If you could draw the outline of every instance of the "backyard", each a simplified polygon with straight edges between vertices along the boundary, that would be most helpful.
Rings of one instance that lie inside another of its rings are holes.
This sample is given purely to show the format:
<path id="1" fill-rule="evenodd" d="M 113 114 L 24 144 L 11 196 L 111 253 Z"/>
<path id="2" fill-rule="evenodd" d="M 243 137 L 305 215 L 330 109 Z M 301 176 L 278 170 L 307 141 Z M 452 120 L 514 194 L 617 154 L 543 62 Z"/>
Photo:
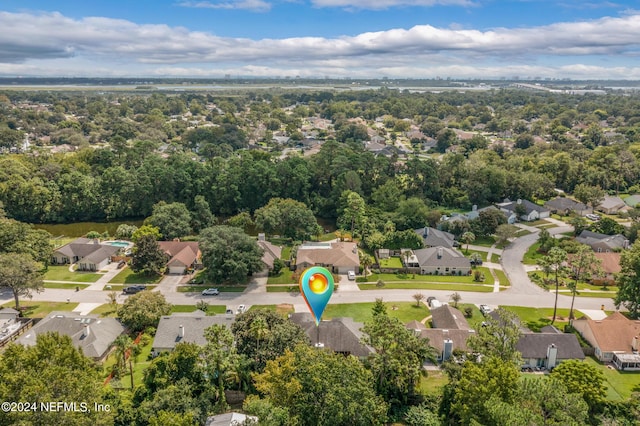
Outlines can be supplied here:
<path id="1" fill-rule="evenodd" d="M 640 392 L 640 372 L 622 372 L 604 365 L 591 356 L 584 359 L 586 363 L 594 366 L 603 372 L 606 380 L 605 385 L 607 388 L 607 399 L 613 401 L 618 401 L 625 400 L 631 397 L 633 393 Z"/>
<path id="2" fill-rule="evenodd" d="M 400 257 L 393 256 L 385 259 L 379 259 L 379 264 L 381 268 L 395 268 L 399 269 L 403 268 L 403 265 L 401 260 Z"/>

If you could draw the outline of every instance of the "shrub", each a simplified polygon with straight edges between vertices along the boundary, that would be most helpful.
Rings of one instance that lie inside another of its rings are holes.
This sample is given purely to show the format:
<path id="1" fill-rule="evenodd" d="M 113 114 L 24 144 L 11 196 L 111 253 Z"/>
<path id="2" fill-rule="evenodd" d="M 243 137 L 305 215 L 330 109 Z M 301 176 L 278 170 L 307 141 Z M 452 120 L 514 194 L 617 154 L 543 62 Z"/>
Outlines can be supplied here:
<path id="1" fill-rule="evenodd" d="M 466 318 L 471 318 L 473 314 L 473 309 L 470 307 L 466 307 L 464 310 L 464 314 Z"/>

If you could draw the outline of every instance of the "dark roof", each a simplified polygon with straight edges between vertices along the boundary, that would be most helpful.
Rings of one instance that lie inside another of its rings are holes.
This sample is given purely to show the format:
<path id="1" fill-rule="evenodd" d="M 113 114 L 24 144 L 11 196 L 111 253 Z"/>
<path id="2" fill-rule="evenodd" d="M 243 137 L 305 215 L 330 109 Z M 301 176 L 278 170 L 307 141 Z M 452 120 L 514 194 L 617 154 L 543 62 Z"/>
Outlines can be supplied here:
<path id="1" fill-rule="evenodd" d="M 204 312 L 197 310 L 191 313 L 175 314 L 161 317 L 155 336 L 152 347 L 157 350 L 172 350 L 179 343 L 185 342 L 194 343 L 202 346 L 206 344 L 206 340 L 204 336 L 204 330 L 209 327 L 215 324 L 221 324 L 230 327 L 236 316 L 227 314 L 221 315 L 207 316 Z M 184 337 L 180 337 L 180 326 L 184 326 Z"/>
<path id="2" fill-rule="evenodd" d="M 413 251 L 421 268 L 422 267 L 428 267 L 439 266 L 461 268 L 470 267 L 470 261 L 460 253 L 452 248 L 440 247 L 430 247 Z"/>
<path id="3" fill-rule="evenodd" d="M 557 359 L 576 359 L 583 360 L 585 356 L 576 336 L 572 333 L 526 333 L 521 336 L 517 344 L 517 350 L 521 353 L 523 358 L 528 359 L 537 359 L 546 358 L 548 347 L 553 344 L 558 348 Z"/>
<path id="4" fill-rule="evenodd" d="M 499 204 L 500 208 L 515 213 L 516 206 L 521 203 L 524 207 L 527 215 L 533 211 L 542 212 L 549 212 L 546 208 L 538 205 L 525 199 L 526 200 L 521 200 L 510 202 L 512 201 L 507 201 L 503 203 Z"/>
<path id="5" fill-rule="evenodd" d="M 566 197 L 558 197 L 548 201 L 543 205 L 552 210 L 560 210 L 579 211 L 589 209 L 586 205 Z"/>
<path id="6" fill-rule="evenodd" d="M 628 244 L 626 237 L 620 234 L 613 235 L 609 235 L 597 233 L 585 230 L 574 240 L 580 243 L 588 245 L 592 247 L 597 246 L 601 247 L 604 246 L 612 250 L 625 248 Z"/>
<path id="7" fill-rule="evenodd" d="M 120 322 L 114 318 L 100 318 L 95 315 L 84 316 L 71 312 L 52 312 L 20 337 L 16 342 L 24 345 L 31 346 L 36 344 L 37 335 L 49 332 L 54 332 L 71 337 L 74 345 L 82 350 L 85 356 L 98 359 L 105 355 L 115 339 L 124 332 L 124 328 Z"/>
<path id="8" fill-rule="evenodd" d="M 249 418 L 256 421 L 259 419 L 256 417 L 234 412 L 230 412 L 216 415 L 208 417 L 206 421 L 205 426 L 234 426 L 243 424 Z"/>
<path id="9" fill-rule="evenodd" d="M 453 234 L 433 228 L 429 227 L 423 227 L 414 231 L 423 239 L 424 247 L 434 247 L 438 246 L 450 248 L 454 247 L 454 240 L 455 236 Z"/>
<path id="10" fill-rule="evenodd" d="M 471 328 L 461 312 L 457 309 L 449 305 L 444 305 L 431 311 L 433 328 L 453 330 L 457 329 L 464 330 L 468 330 Z"/>
<path id="11" fill-rule="evenodd" d="M 467 350 L 467 341 L 468 337 L 475 334 L 475 330 L 466 330 L 433 328 L 431 329 L 424 329 L 419 332 L 420 337 L 429 339 L 429 345 L 435 348 L 439 354 L 442 354 L 444 347 L 444 341 L 448 339 L 452 341 L 454 350 L 459 349 L 465 351 Z"/>
<path id="12" fill-rule="evenodd" d="M 365 357 L 374 352 L 373 348 L 361 343 L 361 339 L 363 334 L 360 330 L 363 324 L 354 322 L 352 318 L 347 318 L 343 317 L 321 322 L 317 328 L 314 320 L 310 314 L 306 313 L 295 313 L 290 316 L 290 320 L 300 326 L 305 332 L 309 338 L 312 344 L 321 343 L 327 348 L 340 353 L 347 353 L 359 357 Z"/>

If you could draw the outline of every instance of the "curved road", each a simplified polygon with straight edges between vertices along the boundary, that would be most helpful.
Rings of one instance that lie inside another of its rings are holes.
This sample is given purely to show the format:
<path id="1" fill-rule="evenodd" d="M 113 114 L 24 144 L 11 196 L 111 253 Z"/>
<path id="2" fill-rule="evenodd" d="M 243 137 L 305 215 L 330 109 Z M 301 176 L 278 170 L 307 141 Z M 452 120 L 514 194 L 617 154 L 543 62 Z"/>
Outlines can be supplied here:
<path id="1" fill-rule="evenodd" d="M 514 240 L 502 253 L 501 262 L 504 270 L 511 282 L 511 289 L 495 293 L 459 292 L 464 303 L 496 305 L 510 305 L 532 307 L 553 307 L 555 294 L 542 289 L 530 281 L 521 261 L 525 252 L 537 239 L 537 233 L 533 233 Z M 264 292 L 265 278 L 256 278 L 262 284 L 242 293 L 225 293 L 215 297 L 203 297 L 198 293 L 179 293 L 175 291 L 176 277 L 169 276 L 158 286 L 171 304 L 194 304 L 203 298 L 211 305 L 270 305 L 284 303 L 305 305 L 304 299 L 297 293 L 268 293 Z M 413 301 L 412 295 L 420 291 L 414 290 L 374 290 L 360 291 L 352 287 L 339 291 L 333 295 L 330 303 L 336 304 L 343 303 L 372 302 L 377 298 L 381 298 L 387 302 L 402 301 Z M 107 303 L 107 291 L 85 289 L 81 291 L 55 289 L 48 289 L 33 296 L 33 301 L 54 301 L 63 302 L 69 300 L 74 303 Z M 606 310 L 616 310 L 612 299 L 585 297 L 575 297 L 575 309 L 600 309 L 604 303 Z M 448 301 L 452 292 L 443 290 L 421 290 L 428 296 L 434 296 L 443 301 Z M 571 303 L 571 296 L 560 295 L 558 299 L 558 307 L 569 308 Z M 573 230 L 570 226 L 565 225 L 548 230 L 553 235 Z M 0 301 L 7 302 L 13 300 L 12 296 L 6 292 L 0 295 Z M 127 296 L 119 295 L 118 298 L 121 303 Z"/>

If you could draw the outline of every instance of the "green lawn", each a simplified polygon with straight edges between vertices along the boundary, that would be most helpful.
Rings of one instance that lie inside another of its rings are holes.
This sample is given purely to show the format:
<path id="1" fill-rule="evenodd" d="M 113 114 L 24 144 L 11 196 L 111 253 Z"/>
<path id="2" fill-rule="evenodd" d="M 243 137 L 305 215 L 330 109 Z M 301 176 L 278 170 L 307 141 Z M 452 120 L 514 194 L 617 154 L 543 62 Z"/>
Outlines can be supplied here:
<path id="1" fill-rule="evenodd" d="M 531 226 L 537 226 L 549 224 L 551 223 L 543 219 L 540 219 L 535 221 L 530 222 L 526 222 L 526 225 Z"/>
<path id="2" fill-rule="evenodd" d="M 437 395 L 441 393 L 443 388 L 448 382 L 448 377 L 446 373 L 442 370 L 429 370 L 427 375 L 425 378 L 424 376 L 420 378 L 419 391 L 423 394 L 433 394 Z"/>
<path id="3" fill-rule="evenodd" d="M 267 286 L 267 291 L 268 293 L 273 292 L 298 292 L 299 290 L 299 286 L 297 285 L 274 285 L 272 286 Z"/>
<path id="4" fill-rule="evenodd" d="M 500 255 L 496 253 L 492 253 L 491 257 L 490 262 L 495 263 L 500 263 Z"/>
<path id="5" fill-rule="evenodd" d="M 42 318 L 54 311 L 73 311 L 78 305 L 77 303 L 55 302 L 25 302 L 21 301 L 20 306 L 23 316 L 33 318 Z M 2 307 L 7 307 L 14 308 L 16 304 L 12 301 L 2 305 Z"/>
<path id="6" fill-rule="evenodd" d="M 593 357 L 585 357 L 585 362 L 594 366 L 603 372 L 606 380 L 605 384 L 607 387 L 607 399 L 613 401 L 619 401 L 629 399 L 634 392 L 640 392 L 640 374 L 637 372 L 621 372 L 617 370 L 609 368 L 598 361 Z"/>
<path id="7" fill-rule="evenodd" d="M 494 271 L 499 280 L 500 286 L 510 286 L 510 282 L 503 270 L 494 269 Z"/>
<path id="8" fill-rule="evenodd" d="M 149 358 L 153 344 L 152 346 L 152 339 L 146 346 L 142 346 L 142 352 L 136 357 L 136 361 L 132 362 L 133 370 L 133 377 L 134 385 L 141 384 L 144 376 L 144 372 L 152 362 Z M 127 373 L 122 376 L 119 380 L 112 380 L 111 385 L 115 387 L 131 389 L 131 377 L 127 367 Z M 109 376 L 112 366 L 116 363 L 115 354 L 111 354 L 107 359 L 103 365 L 105 376 Z"/>
<path id="9" fill-rule="evenodd" d="M 494 244 L 496 243 L 496 241 L 494 237 L 490 236 L 485 236 L 487 237 L 478 237 L 474 240 L 473 245 L 477 245 L 481 246 L 490 247 Z"/>
<path id="10" fill-rule="evenodd" d="M 525 236 L 533 233 L 529 230 L 525 229 L 521 229 L 514 234 L 518 237 L 520 237 Z"/>
<path id="11" fill-rule="evenodd" d="M 197 309 L 195 305 L 172 305 L 171 313 L 190 313 L 196 311 Z M 209 305 L 207 309 L 207 315 L 211 316 L 218 314 L 224 314 L 226 311 L 226 306 L 220 305 Z"/>
<path id="12" fill-rule="evenodd" d="M 485 280 L 481 282 L 475 282 L 473 279 L 473 274 L 460 276 L 454 275 L 431 275 L 409 274 L 400 273 L 394 274 L 382 273 L 384 274 L 373 274 L 366 276 L 366 282 L 364 277 L 359 277 L 356 282 L 365 282 L 374 283 L 381 279 L 386 283 L 395 281 L 423 283 L 450 283 L 485 284 L 493 284 L 493 279 L 488 268 L 484 267 L 475 268 L 485 274 Z"/>
<path id="13" fill-rule="evenodd" d="M 522 263 L 528 265 L 533 265 L 538 264 L 539 259 L 540 259 L 544 256 L 542 253 L 538 253 L 538 249 L 540 248 L 540 244 L 536 242 L 530 247 L 524 255 Z"/>
<path id="14" fill-rule="evenodd" d="M 465 315 L 465 318 L 473 330 L 479 328 L 481 323 L 485 320 L 485 316 L 481 312 L 478 307 L 474 304 L 463 303 L 459 303 L 457 309 L 464 314 L 467 307 L 470 307 L 472 312 L 472 316 L 467 318 Z M 464 296 L 461 300 L 461 302 L 464 302 Z M 450 305 L 454 302 L 449 301 Z"/>
<path id="15" fill-rule="evenodd" d="M 463 284 L 453 283 L 449 284 L 445 283 L 440 284 L 438 283 L 403 282 L 392 282 L 390 283 L 385 283 L 385 286 L 381 288 L 374 284 L 358 284 L 359 290 L 374 290 L 387 289 L 391 290 L 396 289 L 411 289 L 434 290 L 465 291 L 478 292 L 492 292 L 494 286 L 474 284 Z"/>
<path id="16" fill-rule="evenodd" d="M 547 229 L 554 228 L 558 225 L 552 224 L 546 224 L 548 225 L 543 225 L 537 227 L 540 229 Z"/>
<path id="17" fill-rule="evenodd" d="M 263 309 L 281 314 L 281 315 L 285 316 L 290 313 L 295 313 L 293 305 L 289 304 L 283 304 L 281 305 L 252 305 L 248 310 L 254 310 Z"/>
<path id="18" fill-rule="evenodd" d="M 386 259 L 381 259 L 379 260 L 379 264 L 381 268 L 403 268 L 403 266 L 402 262 L 400 258 L 393 256 L 395 257 L 390 257 Z"/>
<path id="19" fill-rule="evenodd" d="M 337 304 L 329 304 L 326 309 L 323 315 L 323 319 L 329 319 L 339 317 L 350 317 L 359 322 L 364 322 L 371 318 L 371 310 L 375 303 L 369 303 Z M 418 308 L 415 302 L 391 302 L 385 303 L 389 316 L 400 319 L 404 323 L 415 320 L 420 321 L 430 315 L 429 310 L 422 302 Z"/>
<path id="20" fill-rule="evenodd" d="M 69 271 L 69 265 L 64 266 L 49 266 L 43 278 L 46 281 L 65 281 L 89 283 L 96 282 L 102 275 L 102 274 L 87 272 L 75 272 Z"/>
<path id="21" fill-rule="evenodd" d="M 82 290 L 90 286 L 88 285 L 90 284 L 85 284 L 63 283 L 52 283 L 46 282 L 43 284 L 44 288 L 61 289 L 74 289 L 78 288 Z"/>
<path id="22" fill-rule="evenodd" d="M 281 259 L 286 260 L 290 259 L 292 247 L 290 246 L 283 246 L 281 255 Z"/>
<path id="23" fill-rule="evenodd" d="M 266 284 L 290 284 L 294 283 L 292 276 L 293 272 L 287 268 L 283 268 L 278 276 L 269 276 Z"/>
<path id="24" fill-rule="evenodd" d="M 523 324 L 532 330 L 537 332 L 543 327 L 551 324 L 551 319 L 553 315 L 553 308 L 535 308 L 512 306 L 500 306 L 503 308 L 517 314 Z M 554 326 L 560 330 L 564 330 L 564 325 L 568 324 L 569 309 L 558 308 L 556 319 Z M 578 313 L 575 317 L 579 317 Z"/>
<path id="25" fill-rule="evenodd" d="M 109 303 L 104 303 L 106 304 L 101 305 L 94 309 L 91 313 L 92 314 L 100 315 L 102 317 L 116 317 L 117 315 L 117 310 L 120 305 L 116 305 L 115 307 Z"/>
<path id="26" fill-rule="evenodd" d="M 207 285 L 184 285 L 182 286 L 178 286 L 177 289 L 178 292 L 201 292 L 206 289 L 211 288 L 211 286 Z M 221 292 L 242 292 L 247 288 L 243 284 L 238 286 L 219 286 L 215 287 Z"/>
<path id="27" fill-rule="evenodd" d="M 155 277 L 155 276 L 150 277 L 143 274 L 138 273 L 134 273 L 129 267 L 126 267 L 109 282 L 115 284 L 155 284 L 161 281 L 163 275 Z"/>
<path id="28" fill-rule="evenodd" d="M 467 250 L 464 249 L 460 251 L 467 257 L 470 258 L 472 254 L 476 253 L 480 255 L 483 262 L 486 262 L 488 253 L 485 251 L 473 250 L 471 249 L 467 251 Z"/>

